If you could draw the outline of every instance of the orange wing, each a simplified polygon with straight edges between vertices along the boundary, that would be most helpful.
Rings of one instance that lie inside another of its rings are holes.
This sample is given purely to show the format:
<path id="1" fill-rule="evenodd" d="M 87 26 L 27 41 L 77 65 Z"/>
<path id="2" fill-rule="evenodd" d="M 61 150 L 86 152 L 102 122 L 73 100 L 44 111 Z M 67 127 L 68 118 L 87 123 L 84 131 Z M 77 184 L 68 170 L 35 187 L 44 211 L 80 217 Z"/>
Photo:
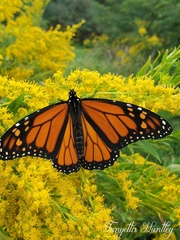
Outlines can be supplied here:
<path id="1" fill-rule="evenodd" d="M 68 119 L 68 121 L 64 134 L 60 148 L 54 161 L 53 160 L 53 165 L 59 170 L 63 172 L 68 174 L 72 172 L 76 172 L 80 169 L 80 165 L 78 161 L 78 158 L 75 146 L 73 128 L 72 122 L 72 118 L 69 114 Z"/>
<path id="2" fill-rule="evenodd" d="M 84 138 L 84 157 L 81 161 L 81 165 L 86 169 L 92 170 L 93 169 L 101 169 L 101 170 L 109 166 L 113 165 L 114 161 L 119 157 L 119 151 L 113 150 L 108 147 L 97 133 L 90 124 L 85 117 L 83 113 L 81 116 L 82 126 Z"/>
<path id="3" fill-rule="evenodd" d="M 79 165 L 77 163 L 77 155 L 75 151 L 73 134 L 72 127 L 72 120 L 68 113 L 68 104 L 65 102 L 60 103 L 46 107 L 33 113 L 21 120 L 17 123 L 4 134 L 0 140 L 0 158 L 6 160 L 28 155 L 41 157 L 51 159 L 53 160 L 54 164 L 60 171 L 67 172 L 71 172 L 72 169 L 76 169 L 76 172 L 79 168 Z"/>
<path id="4" fill-rule="evenodd" d="M 72 89 L 69 93 L 69 100 L 65 102 L 60 103 L 46 107 L 26 117 L 17 123 L 4 134 L 0 140 L 0 158 L 6 160 L 28 155 L 52 159 L 55 167 L 59 170 L 68 173 L 78 171 L 81 164 L 84 168 L 91 169 L 103 169 L 113 164 L 119 155 L 119 150 L 129 144 L 136 141 L 149 138 L 161 138 L 170 134 L 172 130 L 171 126 L 163 118 L 148 110 L 135 105 L 116 101 L 100 99 L 79 99 L 76 94 Z"/>
<path id="5" fill-rule="evenodd" d="M 83 167 L 90 169 L 97 168 L 103 169 L 109 165 L 112 165 L 116 159 L 119 155 L 119 150 L 124 147 L 131 143 L 141 140 L 151 138 L 162 138 L 171 133 L 172 129 L 168 122 L 166 122 L 163 118 L 152 112 L 148 110 L 135 105 L 116 101 L 101 99 L 84 99 L 81 101 L 82 111 L 82 123 L 84 138 L 84 152 L 85 158 L 83 163 Z"/>

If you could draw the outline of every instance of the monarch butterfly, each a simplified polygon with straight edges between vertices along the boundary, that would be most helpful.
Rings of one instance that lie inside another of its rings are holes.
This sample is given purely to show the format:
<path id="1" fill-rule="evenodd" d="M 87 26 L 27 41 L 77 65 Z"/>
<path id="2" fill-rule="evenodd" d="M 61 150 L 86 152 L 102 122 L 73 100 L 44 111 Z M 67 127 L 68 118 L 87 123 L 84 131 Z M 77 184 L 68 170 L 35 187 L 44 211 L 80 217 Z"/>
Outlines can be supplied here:
<path id="1" fill-rule="evenodd" d="M 104 99 L 99 99 L 87 98 L 81 99 L 77 97 L 75 90 L 69 91 L 69 100 L 45 107 L 27 116 L 18 122 L 5 133 L 0 140 L 0 158 L 4 160 L 12 159 L 28 155 L 41 157 L 43 158 L 52 159 L 54 167 L 65 173 L 77 172 L 81 166 L 86 169 L 103 169 L 112 165 L 119 156 L 120 149 L 131 143 L 144 139 L 153 138 L 153 139 L 162 138 L 170 134 L 172 131 L 170 124 L 161 117 L 154 113 L 144 108 L 132 104 Z"/>

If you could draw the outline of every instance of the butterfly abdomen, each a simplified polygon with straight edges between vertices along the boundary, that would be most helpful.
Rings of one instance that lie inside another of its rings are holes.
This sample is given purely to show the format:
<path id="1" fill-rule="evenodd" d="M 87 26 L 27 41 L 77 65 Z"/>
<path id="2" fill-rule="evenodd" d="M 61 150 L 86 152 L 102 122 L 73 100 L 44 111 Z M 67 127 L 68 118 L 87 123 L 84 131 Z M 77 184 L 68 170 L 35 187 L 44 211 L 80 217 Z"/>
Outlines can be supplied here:
<path id="1" fill-rule="evenodd" d="M 84 151 L 84 139 L 81 125 L 78 123 L 77 123 L 74 128 L 74 133 L 75 145 L 78 157 L 79 160 L 83 155 Z"/>

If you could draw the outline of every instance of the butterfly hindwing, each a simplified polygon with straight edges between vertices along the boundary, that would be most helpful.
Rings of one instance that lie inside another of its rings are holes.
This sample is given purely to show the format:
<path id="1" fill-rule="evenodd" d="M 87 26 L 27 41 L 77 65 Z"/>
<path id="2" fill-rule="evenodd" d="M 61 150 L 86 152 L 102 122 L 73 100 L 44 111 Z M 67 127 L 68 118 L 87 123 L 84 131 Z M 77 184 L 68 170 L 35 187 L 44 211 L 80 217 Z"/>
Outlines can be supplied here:
<path id="1" fill-rule="evenodd" d="M 84 138 L 84 157 L 82 161 L 81 160 L 81 164 L 84 168 L 92 170 L 93 169 L 103 169 L 114 164 L 114 162 L 119 156 L 119 151 L 110 149 L 104 142 L 98 134 L 93 128 L 85 117 L 83 113 L 82 112 L 81 118 L 82 122 L 82 126 Z"/>
<path id="2" fill-rule="evenodd" d="M 75 146 L 74 134 L 73 129 L 72 118 L 70 114 L 68 114 L 68 120 L 63 137 L 59 150 L 56 157 L 54 158 L 53 163 L 53 164 L 58 170 L 68 174 L 69 173 L 73 172 L 77 172 L 80 168 L 80 163 L 78 162 L 78 158 Z"/>

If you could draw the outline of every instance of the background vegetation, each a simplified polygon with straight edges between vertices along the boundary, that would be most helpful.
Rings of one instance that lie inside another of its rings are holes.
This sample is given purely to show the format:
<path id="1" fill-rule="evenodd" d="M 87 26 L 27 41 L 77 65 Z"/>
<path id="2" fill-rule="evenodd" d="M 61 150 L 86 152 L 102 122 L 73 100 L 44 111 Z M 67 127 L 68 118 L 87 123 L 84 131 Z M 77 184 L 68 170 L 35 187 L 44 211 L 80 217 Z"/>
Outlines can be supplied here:
<path id="1" fill-rule="evenodd" d="M 175 0 L 162 0 L 158 1 L 154 0 L 148 1 L 140 0 L 136 1 L 130 0 L 80 0 L 52 0 L 47 6 L 44 13 L 45 20 L 48 26 L 55 26 L 60 23 L 64 30 L 67 26 L 79 22 L 83 19 L 86 21 L 79 30 L 76 36 L 76 58 L 74 63 L 70 65 L 70 69 L 78 67 L 86 67 L 100 71 L 102 73 L 110 71 L 118 74 L 129 75 L 136 72 L 143 64 L 149 56 L 156 57 L 158 50 L 162 52 L 167 48 L 171 50 L 180 43 L 180 21 L 179 16 L 180 6 L 180 2 Z"/>
<path id="2" fill-rule="evenodd" d="M 137 232 L 127 232 L 122 235 L 122 239 L 158 240 L 163 239 L 164 235 L 153 232 L 143 232 L 143 224 L 155 221 L 160 228 L 164 222 L 170 221 L 174 231 L 168 239 L 180 239 L 180 213 L 180 123 L 180 96 L 179 92 L 180 78 L 180 40 L 179 36 L 180 28 L 180 1 L 170 0 L 151 1 L 115 0 L 56 0 L 52 1 L 46 0 L 12 0 L 0 1 L 0 54 L 1 58 L 0 79 L 0 131 L 1 135 L 18 120 L 31 112 L 62 99 L 66 101 L 68 90 L 74 87 L 80 97 L 101 97 L 120 100 L 137 104 L 159 113 L 170 122 L 174 130 L 172 134 L 166 138 L 158 141 L 141 141 L 131 145 L 121 151 L 121 155 L 118 161 L 114 166 L 103 171 L 83 171 L 67 176 L 54 170 L 47 161 L 40 159 L 25 158 L 12 161 L 0 161 L 1 178 L 0 185 L 0 239 L 7 239 L 47 239 L 56 239 L 59 235 L 63 239 L 117 239 L 118 235 L 114 229 L 126 228 L 130 222 L 135 222 Z"/>

